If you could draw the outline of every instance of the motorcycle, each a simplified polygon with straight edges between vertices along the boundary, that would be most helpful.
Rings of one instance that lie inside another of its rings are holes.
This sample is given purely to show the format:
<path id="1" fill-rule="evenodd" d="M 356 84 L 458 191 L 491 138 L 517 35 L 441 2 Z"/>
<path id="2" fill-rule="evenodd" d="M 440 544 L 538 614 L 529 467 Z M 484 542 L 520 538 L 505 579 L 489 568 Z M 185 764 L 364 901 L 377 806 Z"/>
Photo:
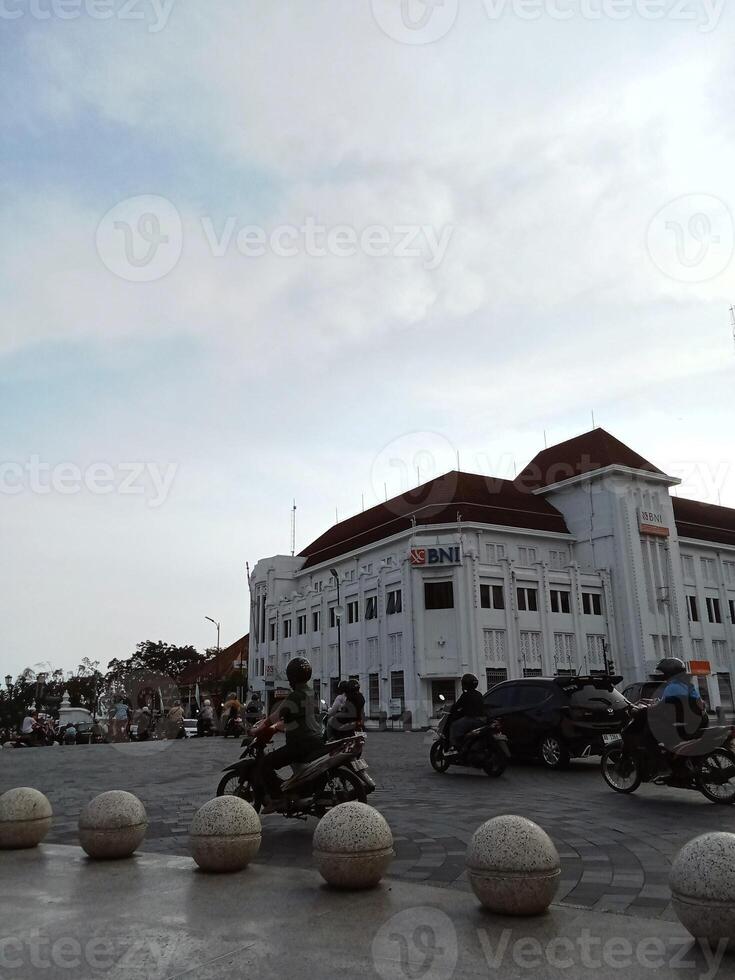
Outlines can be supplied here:
<path id="1" fill-rule="evenodd" d="M 685 739 L 668 749 L 652 735 L 648 721 L 648 711 L 654 705 L 648 701 L 631 706 L 628 720 L 622 730 L 620 740 L 606 748 L 601 760 L 601 771 L 606 783 L 616 792 L 627 794 L 635 792 L 643 782 L 700 791 L 710 802 L 728 804 L 735 802 L 735 755 L 727 746 L 731 744 L 733 733 L 731 726 L 706 727 L 693 738 Z"/>
<path id="2" fill-rule="evenodd" d="M 225 724 L 223 735 L 225 738 L 229 737 L 240 738 L 243 734 L 243 724 L 242 719 L 238 716 L 228 718 Z"/>
<path id="3" fill-rule="evenodd" d="M 309 763 L 292 764 L 293 775 L 282 783 L 280 794 L 271 801 L 272 809 L 287 818 L 306 819 L 310 816 L 320 818 L 329 810 L 342 803 L 351 801 L 366 802 L 367 796 L 375 790 L 375 783 L 369 774 L 367 762 L 361 758 L 366 739 L 365 735 L 361 734 L 324 744 L 324 754 Z M 225 768 L 216 796 L 233 795 L 246 800 L 259 811 L 266 793 L 265 789 L 258 781 L 258 765 L 278 729 L 264 722 L 252 730 L 242 743 L 245 748 L 239 761 Z"/>
<path id="4" fill-rule="evenodd" d="M 430 752 L 430 763 L 436 772 L 445 773 L 453 765 L 482 769 L 489 777 L 500 777 L 506 769 L 510 756 L 506 735 L 502 735 L 502 725 L 497 720 L 480 725 L 465 735 L 458 750 L 453 749 L 450 739 L 449 724 L 450 709 L 446 706 L 442 711 Z"/>

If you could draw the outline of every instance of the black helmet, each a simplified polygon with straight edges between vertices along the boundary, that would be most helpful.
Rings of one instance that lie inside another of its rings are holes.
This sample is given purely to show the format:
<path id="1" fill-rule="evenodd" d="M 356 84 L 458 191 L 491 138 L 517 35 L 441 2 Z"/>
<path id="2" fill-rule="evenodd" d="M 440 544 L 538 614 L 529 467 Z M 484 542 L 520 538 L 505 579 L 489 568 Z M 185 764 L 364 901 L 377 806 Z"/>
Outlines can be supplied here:
<path id="1" fill-rule="evenodd" d="M 343 694 L 347 693 L 348 689 L 348 682 L 343 680 L 338 683 L 337 689 L 337 694 Z"/>
<path id="2" fill-rule="evenodd" d="M 360 691 L 360 684 L 358 678 L 351 678 L 348 683 L 348 690 L 353 691 Z"/>
<path id="3" fill-rule="evenodd" d="M 479 680 L 474 674 L 466 673 L 461 677 L 461 686 L 463 690 L 473 690 L 477 688 L 479 684 Z"/>
<path id="4" fill-rule="evenodd" d="M 286 671 L 287 678 L 292 687 L 301 684 L 306 684 L 312 676 L 312 669 L 309 661 L 306 658 L 298 657 L 291 660 L 287 666 Z"/>
<path id="5" fill-rule="evenodd" d="M 673 677 L 681 673 L 686 673 L 687 669 L 686 665 L 680 658 L 664 658 L 657 666 L 656 670 L 666 678 Z"/>

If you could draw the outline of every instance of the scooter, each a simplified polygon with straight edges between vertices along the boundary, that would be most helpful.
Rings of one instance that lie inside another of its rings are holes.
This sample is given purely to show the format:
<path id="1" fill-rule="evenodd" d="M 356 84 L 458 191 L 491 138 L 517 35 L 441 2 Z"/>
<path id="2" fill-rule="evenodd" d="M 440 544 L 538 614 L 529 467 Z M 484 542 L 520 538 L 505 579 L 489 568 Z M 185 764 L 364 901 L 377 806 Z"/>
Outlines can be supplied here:
<path id="1" fill-rule="evenodd" d="M 630 707 L 630 718 L 622 730 L 620 740 L 607 748 L 601 759 L 601 771 L 606 783 L 615 791 L 624 794 L 634 793 L 643 782 L 685 789 L 697 790 L 713 803 L 732 804 L 735 800 L 735 756 L 729 747 L 734 731 L 730 726 L 707 727 L 693 738 L 684 740 L 668 749 L 652 735 L 648 720 L 648 712 L 653 702 L 644 701 Z"/>
<path id="2" fill-rule="evenodd" d="M 435 771 L 443 774 L 453 765 L 481 769 L 489 776 L 496 778 L 503 774 L 511 757 L 506 736 L 502 734 L 501 722 L 497 720 L 480 725 L 465 735 L 459 748 L 455 749 L 451 743 L 448 723 L 450 712 L 449 707 L 443 707 L 435 735 L 435 739 L 430 751 L 430 762 Z"/>
<path id="3" fill-rule="evenodd" d="M 305 819 L 310 816 L 320 818 L 329 810 L 342 803 L 351 801 L 366 802 L 367 796 L 375 790 L 375 783 L 369 774 L 367 762 L 361 758 L 366 740 L 364 733 L 324 744 L 324 755 L 308 763 L 292 765 L 293 775 L 282 783 L 279 795 L 268 802 L 268 811 L 279 813 L 288 818 Z M 217 796 L 234 795 L 246 800 L 259 811 L 267 797 L 267 792 L 258 779 L 259 762 L 278 729 L 264 721 L 252 729 L 250 735 L 243 740 L 244 750 L 239 761 L 227 767 L 217 789 Z"/>

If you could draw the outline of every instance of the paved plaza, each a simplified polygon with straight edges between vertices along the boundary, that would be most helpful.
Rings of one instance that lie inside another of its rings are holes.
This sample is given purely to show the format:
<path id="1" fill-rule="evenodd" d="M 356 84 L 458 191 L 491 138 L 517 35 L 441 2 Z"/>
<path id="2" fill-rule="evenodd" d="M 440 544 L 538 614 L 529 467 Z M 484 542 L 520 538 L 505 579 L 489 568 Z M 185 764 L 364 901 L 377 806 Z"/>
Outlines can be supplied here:
<path id="1" fill-rule="evenodd" d="M 630 798 L 613 793 L 603 782 L 596 760 L 575 762 L 567 772 L 548 772 L 539 765 L 513 764 L 498 781 L 470 771 L 452 770 L 444 775 L 435 774 L 428 764 L 429 737 L 423 733 L 369 733 L 366 754 L 378 788 L 369 801 L 388 819 L 395 837 L 396 856 L 389 873 L 390 879 L 469 891 L 463 868 L 466 846 L 477 826 L 494 815 L 513 812 L 535 820 L 553 837 L 562 858 L 562 882 L 555 902 L 563 907 L 674 921 L 667 881 L 671 859 L 684 842 L 707 830 L 735 830 L 735 810 L 709 803 L 697 793 L 644 786 Z M 37 787 L 51 799 L 55 815 L 49 843 L 76 844 L 78 812 L 91 797 L 109 789 L 125 789 L 138 795 L 147 808 L 150 824 L 142 852 L 186 856 L 188 827 L 195 810 L 214 795 L 222 767 L 239 756 L 239 742 L 220 739 L 3 751 L 0 755 L 0 793 L 19 784 Z M 275 868 L 310 869 L 313 820 L 306 823 L 272 815 L 265 817 L 263 845 L 257 862 Z"/>

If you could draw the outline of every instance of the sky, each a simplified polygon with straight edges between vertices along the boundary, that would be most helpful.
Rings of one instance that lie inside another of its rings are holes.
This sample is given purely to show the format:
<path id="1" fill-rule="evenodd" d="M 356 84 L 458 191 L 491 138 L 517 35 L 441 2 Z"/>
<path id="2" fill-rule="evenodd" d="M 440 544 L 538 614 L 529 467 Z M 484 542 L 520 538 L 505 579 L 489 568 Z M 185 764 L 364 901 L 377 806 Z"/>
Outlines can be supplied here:
<path id="1" fill-rule="evenodd" d="M 509 478 L 542 448 L 600 424 L 682 482 L 679 494 L 735 507 L 734 411 L 735 353 L 729 308 L 735 301 L 735 71 L 731 49 L 735 11 L 718 0 L 520 0 L 217 0 L 4 0 L 0 5 L 0 228 L 0 675 L 45 662 L 71 670 L 84 656 L 104 664 L 150 638 L 205 648 L 217 642 L 209 616 L 221 622 L 223 646 L 248 631 L 247 563 L 290 550 L 291 507 L 295 499 L 297 551 L 339 519 L 454 467 Z"/>

